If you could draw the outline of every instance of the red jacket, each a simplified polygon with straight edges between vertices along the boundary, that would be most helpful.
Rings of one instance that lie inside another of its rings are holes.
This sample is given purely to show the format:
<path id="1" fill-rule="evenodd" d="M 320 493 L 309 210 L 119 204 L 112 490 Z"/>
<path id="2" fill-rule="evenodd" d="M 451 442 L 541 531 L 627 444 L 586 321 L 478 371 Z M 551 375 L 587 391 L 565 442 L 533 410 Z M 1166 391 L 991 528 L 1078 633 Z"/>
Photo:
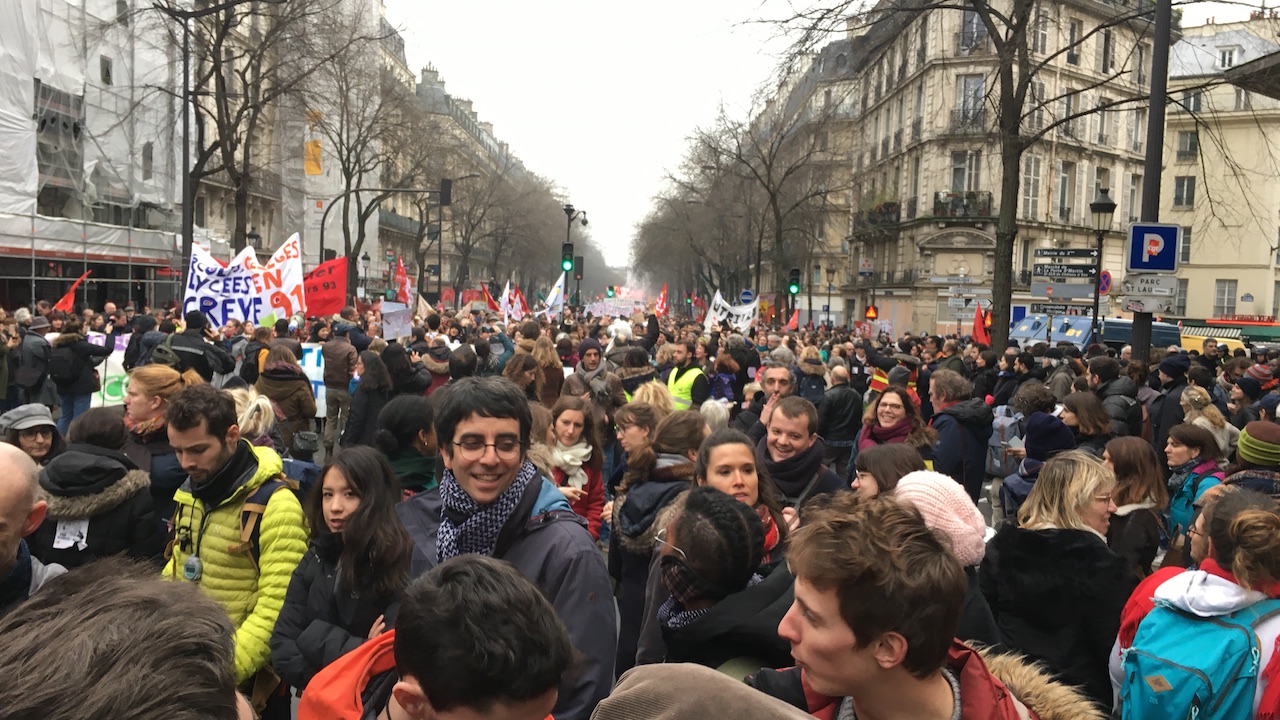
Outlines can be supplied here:
<path id="1" fill-rule="evenodd" d="M 988 669 L 986 664 L 976 651 L 955 639 L 950 649 L 946 663 L 947 668 L 956 675 L 961 687 L 961 717 L 965 720 L 1024 720 L 1029 717 L 1035 719 L 1039 717 L 1014 697 L 1008 687 Z M 801 690 L 807 711 L 820 720 L 835 720 L 842 700 L 817 693 L 808 684 L 803 673 L 791 668 L 778 671 L 762 670 L 758 675 L 748 679 L 748 683 L 769 694 L 795 704 L 799 697 L 794 693 Z M 794 677 L 798 675 L 801 688 L 795 688 Z"/>
<path id="2" fill-rule="evenodd" d="M 596 470 L 589 466 L 584 465 L 583 469 L 588 479 L 584 488 L 587 492 L 578 501 L 570 503 L 573 511 L 587 520 L 589 530 L 594 540 L 599 540 L 602 523 L 602 512 L 605 502 L 605 490 L 601 471 Z M 567 474 L 559 468 L 552 468 L 553 480 L 558 487 L 564 487 L 567 482 Z"/>

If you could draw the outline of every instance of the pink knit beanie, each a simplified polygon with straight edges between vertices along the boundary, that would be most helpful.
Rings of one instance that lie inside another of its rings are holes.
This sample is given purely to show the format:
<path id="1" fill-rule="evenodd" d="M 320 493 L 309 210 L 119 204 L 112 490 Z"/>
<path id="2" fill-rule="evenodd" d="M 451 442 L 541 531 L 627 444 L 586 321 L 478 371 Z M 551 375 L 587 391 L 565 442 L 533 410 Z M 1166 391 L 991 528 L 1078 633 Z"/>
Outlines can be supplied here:
<path id="1" fill-rule="evenodd" d="M 916 507 L 929 528 L 944 537 L 964 567 L 976 566 L 982 561 L 985 551 L 984 537 L 986 528 L 983 516 L 967 494 L 963 486 L 948 476 L 932 471 L 915 471 L 901 478 L 893 492 L 895 497 Z"/>

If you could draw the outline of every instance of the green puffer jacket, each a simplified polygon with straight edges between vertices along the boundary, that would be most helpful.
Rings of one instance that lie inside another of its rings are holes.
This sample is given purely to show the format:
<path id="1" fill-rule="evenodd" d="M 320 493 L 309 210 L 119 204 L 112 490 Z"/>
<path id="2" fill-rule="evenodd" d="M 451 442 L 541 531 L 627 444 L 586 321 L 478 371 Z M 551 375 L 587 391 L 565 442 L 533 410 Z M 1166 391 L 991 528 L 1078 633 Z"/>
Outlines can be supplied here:
<path id="1" fill-rule="evenodd" d="M 202 576 L 198 581 L 204 593 L 222 605 L 235 625 L 235 667 L 238 683 L 244 683 L 269 664 L 271 635 L 293 573 L 308 548 L 308 533 L 300 502 L 293 492 L 283 488 L 272 495 L 260 520 L 260 571 L 255 567 L 251 547 L 240 539 L 240 517 L 244 501 L 263 483 L 282 474 L 282 460 L 271 448 L 253 446 L 258 470 L 240 479 L 227 500 L 206 514 L 205 506 L 192 495 L 189 479 L 174 495 L 177 506 L 174 528 L 178 536 L 164 570 L 165 577 L 182 579 L 184 565 L 194 549 L 198 546 L 202 565 Z M 184 532 L 192 541 L 182 542 Z"/>

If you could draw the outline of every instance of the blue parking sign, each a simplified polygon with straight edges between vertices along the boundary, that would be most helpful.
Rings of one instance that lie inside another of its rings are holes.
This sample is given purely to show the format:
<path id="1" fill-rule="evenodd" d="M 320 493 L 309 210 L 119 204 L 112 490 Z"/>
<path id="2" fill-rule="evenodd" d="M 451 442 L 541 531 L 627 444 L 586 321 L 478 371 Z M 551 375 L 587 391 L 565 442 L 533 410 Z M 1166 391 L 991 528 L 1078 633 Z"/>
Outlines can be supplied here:
<path id="1" fill-rule="evenodd" d="M 1175 224 L 1135 223 L 1130 225 L 1126 258 L 1126 272 L 1174 272 L 1178 267 L 1180 226 Z"/>

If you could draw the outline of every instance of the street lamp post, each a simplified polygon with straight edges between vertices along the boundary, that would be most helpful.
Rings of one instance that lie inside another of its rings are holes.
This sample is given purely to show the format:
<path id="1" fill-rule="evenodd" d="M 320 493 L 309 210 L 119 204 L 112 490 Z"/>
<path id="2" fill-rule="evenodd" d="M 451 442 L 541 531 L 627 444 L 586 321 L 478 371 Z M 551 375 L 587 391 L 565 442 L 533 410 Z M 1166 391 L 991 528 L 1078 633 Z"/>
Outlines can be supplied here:
<path id="1" fill-rule="evenodd" d="M 367 299 L 367 281 L 371 259 L 367 251 L 365 251 L 360 258 L 360 263 L 362 271 L 360 288 L 365 290 L 365 296 Z"/>
<path id="2" fill-rule="evenodd" d="M 829 265 L 826 271 L 828 279 L 827 308 L 827 320 L 830 328 L 834 328 L 834 323 L 832 319 L 833 308 L 832 301 L 832 295 L 834 288 L 834 279 L 836 272 L 836 268 Z"/>
<path id="3" fill-rule="evenodd" d="M 565 244 L 572 244 L 571 233 L 571 229 L 574 221 L 579 219 L 583 227 L 588 226 L 588 218 L 585 210 L 576 210 L 573 205 L 566 203 L 563 208 L 567 219 Z M 580 286 L 581 280 L 577 278 L 575 290 L 575 301 L 580 301 Z"/>
<path id="4" fill-rule="evenodd" d="M 1110 229 L 1117 204 L 1109 197 L 1109 188 L 1101 188 L 1097 197 L 1090 205 L 1093 227 L 1096 234 L 1095 283 L 1095 292 L 1093 301 L 1092 342 L 1099 342 L 1101 325 L 1099 318 L 1102 275 L 1102 264 L 1105 233 Z"/>

